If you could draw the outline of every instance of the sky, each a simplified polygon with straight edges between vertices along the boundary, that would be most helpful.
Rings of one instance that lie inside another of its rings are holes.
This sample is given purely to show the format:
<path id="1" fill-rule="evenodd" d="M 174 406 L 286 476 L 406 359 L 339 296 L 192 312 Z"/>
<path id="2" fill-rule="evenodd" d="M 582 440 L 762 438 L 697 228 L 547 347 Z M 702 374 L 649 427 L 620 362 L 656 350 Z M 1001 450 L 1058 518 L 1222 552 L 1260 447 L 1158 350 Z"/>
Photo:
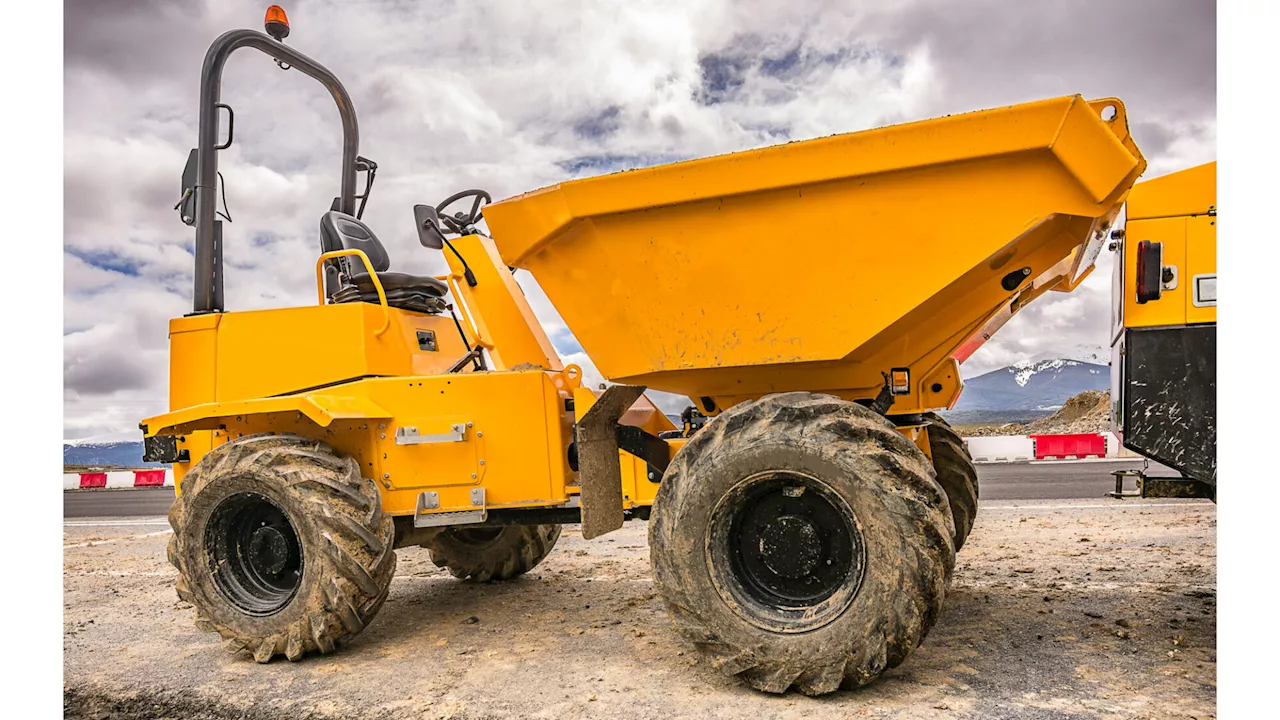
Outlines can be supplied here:
<path id="1" fill-rule="evenodd" d="M 1069 94 L 1122 98 L 1150 178 L 1216 159 L 1216 10 L 1206 0 L 965 0 L 877 0 L 870 2 L 733 2 L 729 0 L 502 2 L 304 1 L 285 4 L 293 28 L 287 43 L 326 65 L 344 82 L 359 115 L 362 154 L 380 165 L 364 218 L 385 244 L 395 270 L 425 274 L 445 272 L 444 257 L 417 244 L 411 205 L 436 202 L 462 188 L 483 187 L 497 200 L 564 180 Z M 208 44 L 225 29 L 260 28 L 266 3 L 231 0 L 67 0 L 64 18 L 64 439 L 138 439 L 137 421 L 167 409 L 167 319 L 191 312 L 193 232 L 174 213 L 187 152 L 195 144 L 200 66 Z M 228 310 L 313 304 L 319 218 L 338 191 L 341 132 L 333 102 L 322 86 L 296 71 L 283 72 L 265 55 L 247 49 L 231 56 L 221 98 L 236 109 L 236 141 L 220 158 L 232 223 L 224 227 Z M 1050 293 L 1020 313 L 964 365 L 968 377 L 1021 360 L 1087 354 L 1108 344 L 1111 257 L 1104 252 L 1092 277 L 1072 294 Z M 600 377 L 528 272 L 516 276 L 565 361 L 584 365 L 588 382 Z M 681 399 L 663 398 L 664 408 L 679 411 Z"/>

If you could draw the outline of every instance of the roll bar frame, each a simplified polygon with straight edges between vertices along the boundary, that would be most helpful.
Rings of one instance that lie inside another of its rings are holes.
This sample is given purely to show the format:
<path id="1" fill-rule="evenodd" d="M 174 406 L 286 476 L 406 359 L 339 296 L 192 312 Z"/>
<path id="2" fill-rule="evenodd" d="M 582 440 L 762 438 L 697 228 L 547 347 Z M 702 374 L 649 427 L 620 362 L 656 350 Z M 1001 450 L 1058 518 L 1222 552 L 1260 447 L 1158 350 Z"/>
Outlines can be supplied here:
<path id="1" fill-rule="evenodd" d="M 314 60 L 259 31 L 240 29 L 226 32 L 213 41 L 206 54 L 201 75 L 197 162 L 197 177 L 194 190 L 195 210 L 194 224 L 196 229 L 193 305 L 193 314 L 223 311 L 221 222 L 216 219 L 217 155 L 221 83 L 224 66 L 231 53 L 243 47 L 255 48 L 317 80 L 330 92 L 338 108 L 343 128 L 343 146 L 341 172 L 341 188 L 337 210 L 354 215 L 355 207 L 359 134 L 355 110 L 346 89 L 332 72 Z"/>

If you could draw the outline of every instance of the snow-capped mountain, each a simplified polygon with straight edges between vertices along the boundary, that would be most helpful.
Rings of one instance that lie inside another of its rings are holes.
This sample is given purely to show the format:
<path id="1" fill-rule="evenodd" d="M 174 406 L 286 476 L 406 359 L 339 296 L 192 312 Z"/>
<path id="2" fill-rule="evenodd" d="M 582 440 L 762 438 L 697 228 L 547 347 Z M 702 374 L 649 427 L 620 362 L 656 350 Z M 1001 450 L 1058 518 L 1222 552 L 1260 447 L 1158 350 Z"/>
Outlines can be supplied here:
<path id="1" fill-rule="evenodd" d="M 1105 390 L 1109 388 L 1109 369 L 1107 365 L 1066 358 L 1024 361 L 966 380 L 965 387 L 953 412 L 976 411 L 1030 411 L 1048 413 L 1060 407 L 1069 398 L 1086 390 Z"/>
<path id="2" fill-rule="evenodd" d="M 64 466 L 140 467 L 159 466 L 159 463 L 146 463 L 142 462 L 143 443 L 139 441 L 129 442 L 64 442 Z"/>

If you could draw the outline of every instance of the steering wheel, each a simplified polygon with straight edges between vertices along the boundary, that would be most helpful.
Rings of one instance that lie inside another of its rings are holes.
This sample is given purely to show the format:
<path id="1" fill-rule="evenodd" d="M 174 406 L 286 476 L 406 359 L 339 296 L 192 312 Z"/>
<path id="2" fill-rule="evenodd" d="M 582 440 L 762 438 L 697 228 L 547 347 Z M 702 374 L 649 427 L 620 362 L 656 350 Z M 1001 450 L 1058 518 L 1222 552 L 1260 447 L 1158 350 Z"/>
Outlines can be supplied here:
<path id="1" fill-rule="evenodd" d="M 451 233 L 462 235 L 472 234 L 476 232 L 475 225 L 483 219 L 482 204 L 487 204 L 491 202 L 491 195 L 483 190 L 473 189 L 459 192 L 449 197 L 435 207 L 442 223 Z M 469 197 L 475 198 L 468 213 L 459 211 L 451 215 L 445 213 L 444 209 L 462 199 Z"/>

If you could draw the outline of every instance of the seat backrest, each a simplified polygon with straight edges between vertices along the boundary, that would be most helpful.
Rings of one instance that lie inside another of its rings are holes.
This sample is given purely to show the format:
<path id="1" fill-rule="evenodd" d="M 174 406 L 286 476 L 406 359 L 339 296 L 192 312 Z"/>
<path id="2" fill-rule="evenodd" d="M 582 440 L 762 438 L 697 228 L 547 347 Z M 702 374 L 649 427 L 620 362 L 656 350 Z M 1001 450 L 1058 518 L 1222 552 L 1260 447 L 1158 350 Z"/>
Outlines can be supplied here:
<path id="1" fill-rule="evenodd" d="M 343 249 L 357 249 L 363 251 L 373 265 L 372 271 L 379 272 L 388 271 L 390 262 L 385 249 L 371 229 L 359 219 L 338 211 L 328 211 L 321 218 L 321 240 L 322 252 Z M 339 261 L 346 269 L 347 274 L 365 273 L 371 271 L 363 265 L 359 257 L 343 257 Z"/>

